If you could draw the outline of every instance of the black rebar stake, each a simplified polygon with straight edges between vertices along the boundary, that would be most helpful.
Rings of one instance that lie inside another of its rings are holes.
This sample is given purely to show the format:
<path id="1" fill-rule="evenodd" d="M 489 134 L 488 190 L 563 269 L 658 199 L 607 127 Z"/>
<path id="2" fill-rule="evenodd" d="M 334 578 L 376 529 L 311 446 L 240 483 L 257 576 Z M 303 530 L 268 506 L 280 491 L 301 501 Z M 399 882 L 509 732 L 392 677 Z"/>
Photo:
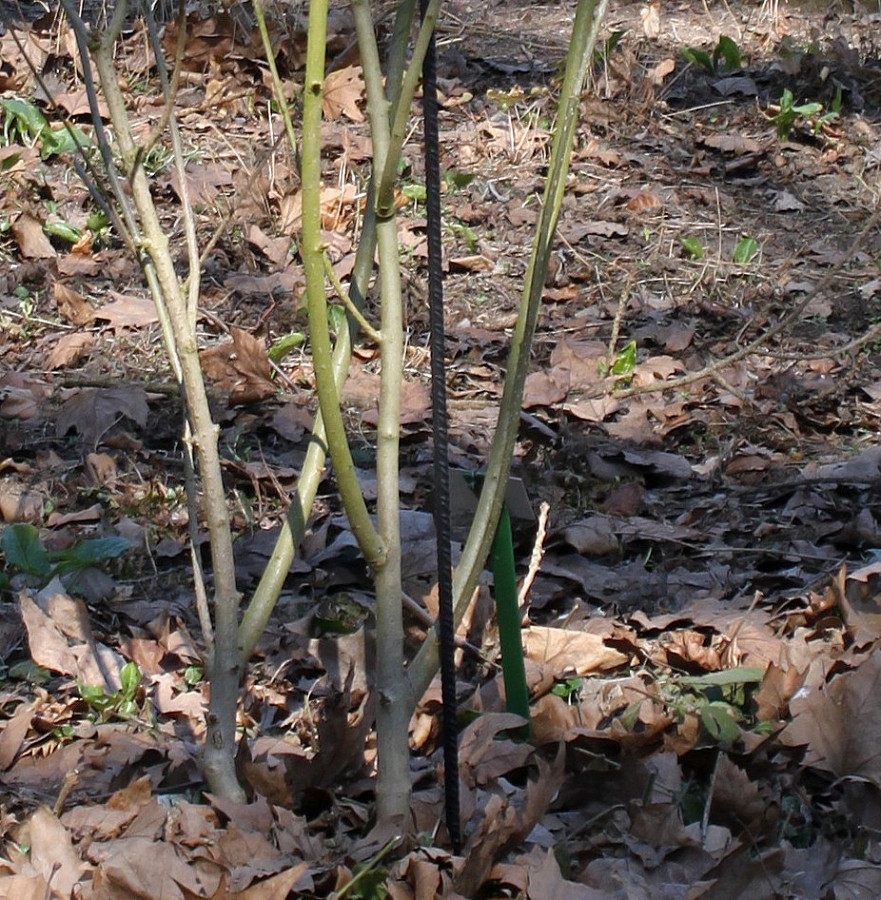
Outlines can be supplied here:
<path id="1" fill-rule="evenodd" d="M 438 114 L 435 37 L 433 33 L 423 64 L 423 108 L 427 230 L 433 448 L 434 497 L 433 514 L 436 529 L 439 604 L 438 621 L 439 650 L 442 687 L 442 703 L 445 809 L 447 829 L 454 854 L 460 854 L 462 845 L 460 818 L 456 699 L 456 686 L 452 575 L 450 495 L 445 366 L 445 338 L 442 263 L 440 182 L 438 144 Z M 420 7 L 424 18 L 427 0 L 421 0 Z"/>

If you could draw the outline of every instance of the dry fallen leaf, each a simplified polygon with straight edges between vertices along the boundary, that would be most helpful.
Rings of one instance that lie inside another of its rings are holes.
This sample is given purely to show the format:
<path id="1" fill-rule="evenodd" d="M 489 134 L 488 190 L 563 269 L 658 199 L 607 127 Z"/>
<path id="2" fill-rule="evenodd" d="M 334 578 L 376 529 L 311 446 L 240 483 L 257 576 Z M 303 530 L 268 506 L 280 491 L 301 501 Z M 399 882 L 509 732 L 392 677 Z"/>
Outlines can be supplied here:
<path id="1" fill-rule="evenodd" d="M 158 317 L 155 306 L 152 300 L 146 297 L 138 297 L 120 294 L 109 290 L 108 295 L 115 298 L 114 302 L 105 305 L 96 311 L 96 318 L 109 321 L 113 328 L 140 328 L 158 322 Z"/>
<path id="2" fill-rule="evenodd" d="M 322 111 L 325 119 L 333 122 L 341 113 L 356 122 L 364 121 L 364 116 L 357 103 L 363 98 L 365 89 L 361 66 L 349 66 L 326 75 L 322 100 Z"/>
<path id="3" fill-rule="evenodd" d="M 93 321 L 95 317 L 94 308 L 88 299 L 60 282 L 55 282 L 53 289 L 53 293 L 60 315 L 65 319 L 75 325 L 81 326 L 86 325 Z"/>
<path id="4" fill-rule="evenodd" d="M 244 329 L 232 328 L 230 332 L 231 339 L 223 341 L 200 352 L 200 361 L 207 377 L 216 383 L 229 394 L 229 400 L 232 405 L 256 402 L 274 394 L 276 389 L 269 377 L 270 367 L 265 343 Z"/>
<path id="5" fill-rule="evenodd" d="M 543 663 L 551 669 L 556 677 L 568 675 L 583 675 L 593 671 L 610 669 L 626 663 L 630 657 L 613 648 L 606 646 L 602 638 L 595 634 L 567 629 L 531 626 L 522 631 L 525 657 Z"/>
<path id="6" fill-rule="evenodd" d="M 657 195 L 650 191 L 641 191 L 633 196 L 625 203 L 625 207 L 631 210 L 644 212 L 644 211 L 660 209 L 663 205 L 663 201 Z"/>
<path id="7" fill-rule="evenodd" d="M 659 36 L 661 28 L 661 5 L 660 0 L 651 0 L 648 4 L 640 10 L 640 19 L 642 20 L 643 30 L 646 37 L 653 40 Z"/>
<path id="8" fill-rule="evenodd" d="M 112 388 L 83 388 L 72 395 L 63 405 L 56 419 L 56 434 L 61 438 L 73 428 L 81 434 L 87 447 L 93 449 L 103 435 L 123 418 L 129 419 L 142 427 L 146 426 L 149 410 L 144 389 L 136 385 L 122 385 Z"/>
<path id="9" fill-rule="evenodd" d="M 22 256 L 33 259 L 51 259 L 57 255 L 49 239 L 43 230 L 42 223 L 33 216 L 25 212 L 20 215 L 11 226 L 11 230 L 15 238 Z"/>
<path id="10" fill-rule="evenodd" d="M 76 362 L 94 346 L 95 339 L 93 334 L 80 332 L 74 332 L 62 335 L 55 339 L 46 361 L 46 368 L 51 369 L 63 368 Z"/>

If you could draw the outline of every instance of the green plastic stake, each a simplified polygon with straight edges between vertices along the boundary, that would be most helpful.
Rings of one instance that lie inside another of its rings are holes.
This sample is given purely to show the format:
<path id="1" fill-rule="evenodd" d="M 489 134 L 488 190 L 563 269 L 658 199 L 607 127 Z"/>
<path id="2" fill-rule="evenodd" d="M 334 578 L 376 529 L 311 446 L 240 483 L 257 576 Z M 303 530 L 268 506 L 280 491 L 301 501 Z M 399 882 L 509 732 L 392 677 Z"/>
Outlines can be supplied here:
<path id="1" fill-rule="evenodd" d="M 516 736 L 526 738 L 529 734 L 529 702 L 521 637 L 520 618 L 517 599 L 516 577 L 511 520 L 507 508 L 503 507 L 494 536 L 490 558 L 494 581 L 494 593 L 499 631 L 507 711 L 521 716 L 528 721 Z"/>

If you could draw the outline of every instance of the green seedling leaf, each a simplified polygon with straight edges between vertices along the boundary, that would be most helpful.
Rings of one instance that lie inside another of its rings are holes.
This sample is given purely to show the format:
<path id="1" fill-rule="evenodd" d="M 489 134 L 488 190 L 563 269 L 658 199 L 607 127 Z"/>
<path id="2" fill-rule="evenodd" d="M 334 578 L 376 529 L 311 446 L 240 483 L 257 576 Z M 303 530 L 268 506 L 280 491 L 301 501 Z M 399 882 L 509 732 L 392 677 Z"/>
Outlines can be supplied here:
<path id="1" fill-rule="evenodd" d="M 363 625 L 366 614 L 365 608 L 344 591 L 321 602 L 316 609 L 314 620 L 317 627 L 322 633 L 339 634 L 351 634 L 355 632 Z"/>
<path id="2" fill-rule="evenodd" d="M 713 60 L 707 52 L 699 48 L 693 47 L 684 47 L 679 49 L 679 54 L 686 62 L 704 69 L 712 73 L 715 69 Z"/>
<path id="3" fill-rule="evenodd" d="M 200 683 L 203 678 L 203 672 L 200 666 L 190 664 L 183 672 L 183 679 L 186 684 L 192 687 Z"/>
<path id="4" fill-rule="evenodd" d="M 17 661 L 8 668 L 8 677 L 28 682 L 32 684 L 43 684 L 50 680 L 51 674 L 48 670 L 36 664 L 30 659 Z"/>
<path id="5" fill-rule="evenodd" d="M 82 700 L 90 706 L 100 709 L 109 705 L 112 701 L 111 695 L 107 694 L 103 687 L 99 685 L 93 685 L 77 682 L 77 689 Z"/>
<path id="6" fill-rule="evenodd" d="M 343 306 L 337 305 L 330 305 L 327 311 L 330 330 L 338 334 L 342 331 L 346 323 L 346 312 Z"/>
<path id="7" fill-rule="evenodd" d="M 818 114 L 822 111 L 822 104 L 817 102 L 811 102 L 792 107 L 792 111 L 797 114 L 806 118 L 812 117 Z"/>
<path id="8" fill-rule="evenodd" d="M 13 119 L 22 135 L 35 139 L 41 135 L 43 131 L 49 130 L 47 121 L 40 110 L 30 101 L 15 97 L 0 99 L 0 106 L 5 111 L 7 119 Z"/>
<path id="9" fill-rule="evenodd" d="M 477 235 L 470 227 L 460 222 L 450 222 L 448 227 L 453 234 L 459 237 L 464 241 L 470 253 L 476 249 L 477 243 Z"/>
<path id="10" fill-rule="evenodd" d="M 700 712 L 701 723 L 710 736 L 725 746 L 729 746 L 737 739 L 739 732 L 736 720 L 732 714 L 732 707 L 725 703 L 719 702 L 714 702 L 701 707 Z"/>
<path id="11" fill-rule="evenodd" d="M 131 546 L 127 539 L 117 536 L 110 537 L 87 539 L 79 542 L 67 549 L 52 552 L 49 556 L 59 570 L 79 568 L 94 564 L 100 561 L 117 557 Z"/>
<path id="12" fill-rule="evenodd" d="M 608 58 L 618 45 L 625 34 L 627 30 L 616 30 L 610 34 L 608 38 L 603 43 L 602 47 L 595 48 L 594 53 L 594 59 L 598 62 L 602 62 Z"/>
<path id="13" fill-rule="evenodd" d="M 627 731 L 632 731 L 636 725 L 643 703 L 642 699 L 631 702 L 620 716 L 619 720 L 623 725 Z"/>
<path id="14" fill-rule="evenodd" d="M 127 719 L 136 717 L 139 711 L 136 702 L 132 699 L 126 699 L 119 703 L 115 711 L 116 717 Z"/>
<path id="15" fill-rule="evenodd" d="M 133 661 L 129 661 L 122 666 L 119 673 L 121 686 L 120 693 L 125 697 L 131 699 L 135 694 L 140 682 L 140 673 L 137 664 Z"/>
<path id="16" fill-rule="evenodd" d="M 685 676 L 675 679 L 681 684 L 688 686 L 700 688 L 712 686 L 723 686 L 750 683 L 760 683 L 764 677 L 765 671 L 762 667 L 748 666 L 740 666 L 709 673 L 698 676 Z"/>
<path id="17" fill-rule="evenodd" d="M 758 244 L 755 238 L 744 236 L 739 239 L 734 247 L 733 258 L 734 262 L 738 264 L 744 264 L 750 261 L 755 254 L 758 248 Z"/>
<path id="18" fill-rule="evenodd" d="M 2 549 L 7 564 L 28 575 L 41 576 L 49 576 L 51 569 L 49 554 L 40 543 L 38 530 L 34 525 L 26 523 L 16 523 L 5 527 L 2 536 Z"/>
<path id="19" fill-rule="evenodd" d="M 738 47 L 734 40 L 725 35 L 721 35 L 715 48 L 713 54 L 713 67 L 714 71 L 721 67 L 718 66 L 720 59 L 723 63 L 722 70 L 735 70 L 741 68 L 741 55 Z"/>
<path id="20" fill-rule="evenodd" d="M 86 221 L 86 228 L 94 233 L 108 227 L 109 223 L 107 215 L 101 210 L 94 210 L 88 214 Z"/>
<path id="21" fill-rule="evenodd" d="M 455 169 L 449 169 L 445 174 L 445 181 L 450 185 L 458 189 L 468 186 L 473 180 L 475 176 L 474 174 Z"/>
<path id="22" fill-rule="evenodd" d="M 704 249 L 698 239 L 692 236 L 688 236 L 680 238 L 680 244 L 690 259 L 701 259 L 704 255 Z"/>
<path id="23" fill-rule="evenodd" d="M 836 116 L 841 112 L 842 96 L 842 85 L 837 85 L 834 97 L 830 104 L 830 116 Z"/>
<path id="24" fill-rule="evenodd" d="M 80 230 L 65 222 L 56 220 L 44 223 L 43 230 L 47 235 L 59 238 L 72 244 L 77 242 L 81 236 Z"/>
<path id="25" fill-rule="evenodd" d="M 21 157 L 21 152 L 10 152 L 0 160 L 0 171 L 6 171 L 13 168 L 17 163 Z"/>
<path id="26" fill-rule="evenodd" d="M 635 362 L 636 340 L 631 340 L 620 350 L 616 354 L 610 370 L 612 375 L 626 375 L 631 373 L 635 366 Z"/>
<path id="27" fill-rule="evenodd" d="M 59 126 L 51 129 L 47 128 L 41 134 L 40 154 L 43 159 L 62 153 L 70 153 L 75 151 L 80 147 L 88 147 L 90 142 L 84 132 L 75 126 L 68 128 L 64 126 Z"/>
<path id="28" fill-rule="evenodd" d="M 576 695 L 583 685 L 584 681 L 583 677 L 571 677 L 555 683 L 551 689 L 551 693 L 563 698 L 569 700 Z"/>
<path id="29" fill-rule="evenodd" d="M 404 186 L 400 189 L 403 195 L 412 201 L 424 203 L 426 199 L 427 194 L 425 185 L 419 184 L 409 184 Z"/>
<path id="30" fill-rule="evenodd" d="M 304 343 L 305 339 L 305 332 L 291 332 L 283 336 L 274 342 L 268 351 L 268 356 L 273 362 L 278 363 L 295 347 Z"/>

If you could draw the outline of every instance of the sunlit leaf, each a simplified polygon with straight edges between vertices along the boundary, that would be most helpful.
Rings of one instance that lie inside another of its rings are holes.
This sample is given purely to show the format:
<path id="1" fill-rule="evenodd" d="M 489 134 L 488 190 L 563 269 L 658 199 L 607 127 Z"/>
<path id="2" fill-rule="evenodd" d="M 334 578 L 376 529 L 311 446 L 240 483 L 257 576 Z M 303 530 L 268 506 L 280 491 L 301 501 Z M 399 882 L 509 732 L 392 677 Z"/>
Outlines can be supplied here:
<path id="1" fill-rule="evenodd" d="M 80 129 L 75 127 L 59 126 L 51 129 L 47 128 L 41 133 L 40 154 L 45 159 L 56 154 L 73 152 L 79 147 L 85 147 L 89 145 L 89 139 Z"/>
<path id="2" fill-rule="evenodd" d="M 268 356 L 273 362 L 277 363 L 295 347 L 303 344 L 306 335 L 302 332 L 291 332 L 284 335 L 273 343 L 268 350 Z"/>
<path id="3" fill-rule="evenodd" d="M 758 248 L 758 244 L 755 238 L 743 236 L 739 239 L 734 247 L 733 258 L 734 262 L 740 264 L 744 264 L 750 261 L 755 254 Z"/>
<path id="4" fill-rule="evenodd" d="M 48 130 L 48 123 L 40 110 L 32 102 L 16 97 L 0 98 L 0 105 L 6 113 L 7 120 L 11 117 L 16 123 L 22 135 L 32 138 L 38 138 L 44 130 Z"/>
<path id="5" fill-rule="evenodd" d="M 704 255 L 704 250 L 699 240 L 691 235 L 680 238 L 680 244 L 687 254 L 692 259 L 701 259 Z"/>
<path id="6" fill-rule="evenodd" d="M 133 661 L 128 661 L 120 670 L 121 693 L 126 697 L 132 697 L 137 689 L 140 681 L 140 672 L 137 664 Z"/>
<path id="7" fill-rule="evenodd" d="M 765 673 L 763 667 L 751 666 L 740 666 L 696 676 L 684 676 L 677 679 L 680 684 L 694 687 L 719 686 L 748 683 L 757 683 L 762 681 Z"/>
<path id="8" fill-rule="evenodd" d="M 56 237 L 73 244 L 78 241 L 81 235 L 80 230 L 65 222 L 55 220 L 44 223 L 43 228 L 44 232 L 51 236 Z"/>
<path id="9" fill-rule="evenodd" d="M 631 373 L 635 366 L 636 340 L 631 340 L 620 350 L 616 354 L 610 370 L 612 375 L 625 375 Z"/>
<path id="10" fill-rule="evenodd" d="M 684 47 L 679 49 L 679 53 L 681 57 L 691 64 L 702 68 L 710 72 L 714 72 L 714 67 L 712 59 L 708 53 L 700 48 L 690 47 Z"/>

